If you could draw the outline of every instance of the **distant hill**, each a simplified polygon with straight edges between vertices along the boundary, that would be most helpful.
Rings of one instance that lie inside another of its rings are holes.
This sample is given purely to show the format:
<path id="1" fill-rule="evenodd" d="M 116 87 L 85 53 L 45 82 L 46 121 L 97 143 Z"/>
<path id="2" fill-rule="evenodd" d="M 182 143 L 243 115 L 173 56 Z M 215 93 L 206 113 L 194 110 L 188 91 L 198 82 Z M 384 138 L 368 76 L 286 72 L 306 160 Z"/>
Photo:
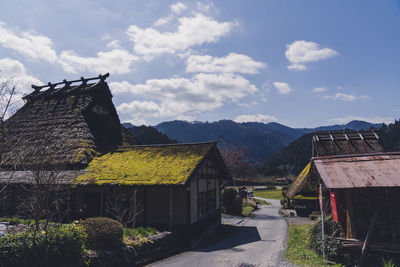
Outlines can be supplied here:
<path id="1" fill-rule="evenodd" d="M 128 123 L 124 123 L 123 126 L 126 127 L 129 132 L 134 135 L 137 140 L 142 144 L 170 144 L 177 143 L 177 140 L 175 140 L 168 138 L 168 136 L 160 132 L 156 129 L 150 126 L 132 126 L 134 125 Z"/>
<path id="2" fill-rule="evenodd" d="M 267 123 L 248 122 L 246 123 L 238 123 L 231 120 L 222 120 L 214 122 L 195 122 L 177 121 L 162 122 L 154 127 L 171 138 L 176 139 L 179 143 L 197 142 L 214 141 L 218 140 L 221 147 L 232 146 L 244 146 L 248 151 L 248 159 L 252 161 L 264 161 L 269 157 L 283 148 L 301 136 L 314 131 L 327 130 L 352 129 L 352 130 L 367 129 L 371 127 L 379 128 L 382 124 L 374 124 L 362 121 L 353 121 L 344 125 L 336 125 L 313 128 L 292 128 L 275 122 Z"/>

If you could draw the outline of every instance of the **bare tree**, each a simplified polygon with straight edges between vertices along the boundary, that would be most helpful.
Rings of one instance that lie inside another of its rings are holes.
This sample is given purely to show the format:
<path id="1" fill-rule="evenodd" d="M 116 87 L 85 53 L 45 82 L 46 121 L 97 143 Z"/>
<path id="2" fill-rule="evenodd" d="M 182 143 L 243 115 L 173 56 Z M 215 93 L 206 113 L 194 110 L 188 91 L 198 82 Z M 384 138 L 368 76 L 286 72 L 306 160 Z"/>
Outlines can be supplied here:
<path id="1" fill-rule="evenodd" d="M 66 143 L 59 141 L 48 146 L 50 137 L 55 133 L 49 130 L 47 133 L 37 136 L 35 150 L 22 150 L 18 156 L 18 166 L 25 174 L 26 183 L 22 185 L 24 193 L 20 206 L 25 215 L 34 221 L 35 226 L 35 230 L 40 230 L 40 221 L 45 220 L 44 229 L 45 231 L 50 220 L 62 221 L 64 215 L 68 213 L 64 204 L 68 201 L 69 193 L 73 185 L 70 181 L 63 179 L 62 174 L 66 167 L 66 163 L 62 162 L 55 155 L 57 150 L 63 150 Z"/>
<path id="2" fill-rule="evenodd" d="M 3 79 L 0 75 L 0 163 L 2 160 L 4 151 L 11 147 L 12 143 L 5 138 L 5 119 L 10 116 L 15 112 L 15 104 L 16 88 L 15 83 L 13 78 Z M 0 196 L 2 197 L 3 192 L 9 184 L 13 177 L 14 172 L 12 171 L 15 169 L 14 166 L 9 166 L 6 170 L 8 175 L 2 179 L 0 183 Z"/>
<path id="3" fill-rule="evenodd" d="M 112 217 L 123 224 L 124 227 L 129 226 L 135 227 L 137 218 L 143 211 L 143 203 L 139 203 L 137 200 L 137 195 L 138 191 L 137 187 L 132 189 L 128 187 L 118 185 L 115 185 L 110 189 L 110 193 L 106 205 L 106 212 Z"/>
<path id="4" fill-rule="evenodd" d="M 256 164 L 250 162 L 246 159 L 248 152 L 245 147 L 240 147 L 231 146 L 221 149 L 221 154 L 227 166 L 233 177 L 241 179 L 249 179 L 250 177 L 254 178 L 257 172 Z"/>

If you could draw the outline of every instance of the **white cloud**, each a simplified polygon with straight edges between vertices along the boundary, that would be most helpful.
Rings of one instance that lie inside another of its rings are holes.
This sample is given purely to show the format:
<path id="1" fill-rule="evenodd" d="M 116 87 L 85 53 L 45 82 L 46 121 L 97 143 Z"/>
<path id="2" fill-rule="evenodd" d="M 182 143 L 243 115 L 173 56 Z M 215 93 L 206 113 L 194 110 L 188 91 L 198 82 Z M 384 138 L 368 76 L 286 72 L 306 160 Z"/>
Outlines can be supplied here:
<path id="1" fill-rule="evenodd" d="M 293 91 L 294 91 L 289 85 L 288 83 L 282 82 L 274 82 L 273 84 L 277 91 L 281 94 L 288 94 L 292 92 Z"/>
<path id="2" fill-rule="evenodd" d="M 289 45 L 287 45 L 287 49 L 285 53 L 286 57 L 289 61 L 292 64 L 288 66 L 288 69 L 299 70 L 307 70 L 307 66 L 304 64 L 311 62 L 315 62 L 331 57 L 338 55 L 336 51 L 330 48 L 321 48 L 317 43 L 304 41 L 305 40 L 299 40 L 301 41 L 296 41 Z"/>
<path id="3" fill-rule="evenodd" d="M 186 71 L 189 72 L 220 73 L 233 73 L 254 74 L 259 73 L 260 69 L 266 67 L 266 63 L 255 61 L 251 57 L 241 54 L 231 53 L 224 57 L 214 57 L 207 55 L 193 55 L 189 56 L 186 62 Z"/>
<path id="4" fill-rule="evenodd" d="M 0 21 L 0 43 L 3 47 L 11 49 L 19 53 L 32 59 L 41 59 L 45 60 L 49 62 L 54 62 L 58 59 L 55 51 L 52 46 L 52 41 L 48 37 L 31 32 L 22 32 L 10 29 L 4 22 Z"/>
<path id="5" fill-rule="evenodd" d="M 183 10 L 187 9 L 187 7 L 184 3 L 180 2 L 178 2 L 176 3 L 171 5 L 170 7 L 172 12 L 178 14 L 180 14 Z"/>
<path id="6" fill-rule="evenodd" d="M 258 114 L 253 114 L 251 115 L 240 115 L 235 118 L 234 121 L 241 123 L 244 122 L 255 122 L 266 123 L 273 122 L 277 121 L 276 117 L 270 115 Z"/>
<path id="7" fill-rule="evenodd" d="M 227 35 L 231 30 L 233 26 L 233 22 L 219 22 L 209 17 L 207 17 L 201 14 L 197 14 L 193 17 L 183 17 L 179 19 L 179 25 L 176 32 L 161 32 L 152 28 L 147 28 L 143 29 L 135 25 L 128 26 L 127 34 L 132 42 L 134 42 L 134 49 L 136 53 L 143 56 L 145 60 L 150 60 L 156 56 L 161 55 L 166 53 L 173 54 L 177 52 L 181 52 L 193 46 L 216 42 L 222 37 Z"/>
<path id="8" fill-rule="evenodd" d="M 174 16 L 172 15 L 168 15 L 168 16 L 160 18 L 154 23 L 154 26 L 160 26 L 170 23 L 174 18 Z"/>
<path id="9" fill-rule="evenodd" d="M 317 93 L 324 92 L 328 90 L 329 90 L 329 88 L 325 86 L 321 86 L 319 87 L 315 87 L 312 91 L 313 93 Z"/>
<path id="10" fill-rule="evenodd" d="M 122 49 L 121 44 L 122 43 L 118 40 L 114 40 L 112 41 L 111 41 L 107 44 L 107 48 L 116 49 Z"/>
<path id="11" fill-rule="evenodd" d="M 351 102 L 360 99 L 369 99 L 370 97 L 366 95 L 358 96 L 354 94 L 350 94 L 338 93 L 334 94 L 336 95 L 330 96 L 325 96 L 322 98 L 328 99 L 344 101 Z"/>
<path id="12" fill-rule="evenodd" d="M 32 84 L 39 85 L 43 84 L 40 80 L 28 74 L 27 73 L 25 68 L 23 64 L 19 61 L 8 58 L 2 58 L 0 61 L 0 82 L 5 81 L 9 81 L 11 86 L 15 86 L 16 93 L 12 100 L 12 106 L 10 112 L 22 106 L 23 102 L 22 97 L 27 94 L 32 92 L 33 90 L 31 87 Z M 12 113 L 9 113 L 5 116 L 7 117 Z"/>
<path id="13" fill-rule="evenodd" d="M 394 122 L 395 119 L 392 117 L 381 117 L 377 116 L 373 117 L 369 117 L 359 116 L 358 116 L 351 115 L 343 117 L 330 119 L 328 120 L 330 123 L 341 124 L 346 124 L 351 121 L 356 120 L 366 121 L 372 123 L 384 123 L 388 124 Z"/>
<path id="14" fill-rule="evenodd" d="M 197 10 L 199 10 L 201 12 L 207 12 L 213 7 L 213 3 L 212 2 L 208 4 L 202 4 L 204 3 L 197 2 L 196 5 Z"/>
<path id="15" fill-rule="evenodd" d="M 130 94 L 139 95 L 151 99 L 151 101 L 145 101 L 140 104 L 136 101 L 119 105 L 117 108 L 119 112 L 131 115 L 134 118 L 139 115 L 133 113 L 134 109 L 140 109 L 145 111 L 143 117 L 166 117 L 191 116 L 200 112 L 213 110 L 220 107 L 226 102 L 237 101 L 243 97 L 252 94 L 257 91 L 256 86 L 252 84 L 246 79 L 240 76 L 235 75 L 223 74 L 219 75 L 215 74 L 197 74 L 191 79 L 181 78 L 159 79 L 151 79 L 142 84 L 137 84 L 133 85 L 128 82 L 113 82 L 109 84 L 113 94 Z"/>
<path id="16" fill-rule="evenodd" d="M 138 61 L 140 59 L 138 57 L 131 54 L 127 51 L 123 49 L 113 49 L 112 51 L 104 52 L 98 52 L 96 57 L 84 57 L 77 55 L 74 51 L 70 50 L 62 52 L 59 60 L 63 68 L 66 72 L 73 73 L 78 73 L 88 71 L 98 74 L 99 73 L 105 73 L 110 72 L 113 74 L 125 74 L 131 71 L 131 65 L 134 61 Z"/>
<path id="17" fill-rule="evenodd" d="M 243 107 L 247 107 L 245 108 L 249 107 L 254 106 L 258 104 L 258 102 L 254 100 L 255 101 L 253 101 L 249 103 L 237 103 L 238 106 Z"/>

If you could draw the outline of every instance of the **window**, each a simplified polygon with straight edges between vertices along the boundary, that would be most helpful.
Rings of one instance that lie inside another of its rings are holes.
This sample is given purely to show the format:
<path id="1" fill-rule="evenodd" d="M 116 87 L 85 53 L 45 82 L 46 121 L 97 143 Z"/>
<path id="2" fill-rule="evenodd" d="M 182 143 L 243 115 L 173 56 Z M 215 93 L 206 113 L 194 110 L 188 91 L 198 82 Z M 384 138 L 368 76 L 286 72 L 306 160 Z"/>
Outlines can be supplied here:
<path id="1" fill-rule="evenodd" d="M 215 210 L 216 204 L 216 193 L 215 189 L 213 190 L 207 191 L 198 193 L 198 206 L 199 218 L 203 217 L 211 212 Z"/>

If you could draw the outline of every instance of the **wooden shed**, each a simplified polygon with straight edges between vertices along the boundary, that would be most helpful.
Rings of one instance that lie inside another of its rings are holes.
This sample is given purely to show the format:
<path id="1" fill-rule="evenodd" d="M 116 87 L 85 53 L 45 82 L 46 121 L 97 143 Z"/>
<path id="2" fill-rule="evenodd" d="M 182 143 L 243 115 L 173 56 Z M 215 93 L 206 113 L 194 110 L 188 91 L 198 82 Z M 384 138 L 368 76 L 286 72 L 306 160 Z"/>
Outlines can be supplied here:
<path id="1" fill-rule="evenodd" d="M 333 219 L 341 224 L 346 234 L 345 238 L 358 245 L 371 241 L 370 249 L 380 251 L 383 247 L 387 253 L 391 250 L 399 252 L 400 246 L 386 245 L 391 244 L 400 245 L 400 152 L 385 152 L 378 135 L 373 129 L 364 131 L 356 131 L 324 132 L 313 134 L 313 156 L 307 170 L 302 172 L 286 193 L 288 197 L 292 198 L 305 187 L 313 188 L 317 196 L 319 183 L 323 185 L 324 206 L 326 211 L 331 214 Z"/>

